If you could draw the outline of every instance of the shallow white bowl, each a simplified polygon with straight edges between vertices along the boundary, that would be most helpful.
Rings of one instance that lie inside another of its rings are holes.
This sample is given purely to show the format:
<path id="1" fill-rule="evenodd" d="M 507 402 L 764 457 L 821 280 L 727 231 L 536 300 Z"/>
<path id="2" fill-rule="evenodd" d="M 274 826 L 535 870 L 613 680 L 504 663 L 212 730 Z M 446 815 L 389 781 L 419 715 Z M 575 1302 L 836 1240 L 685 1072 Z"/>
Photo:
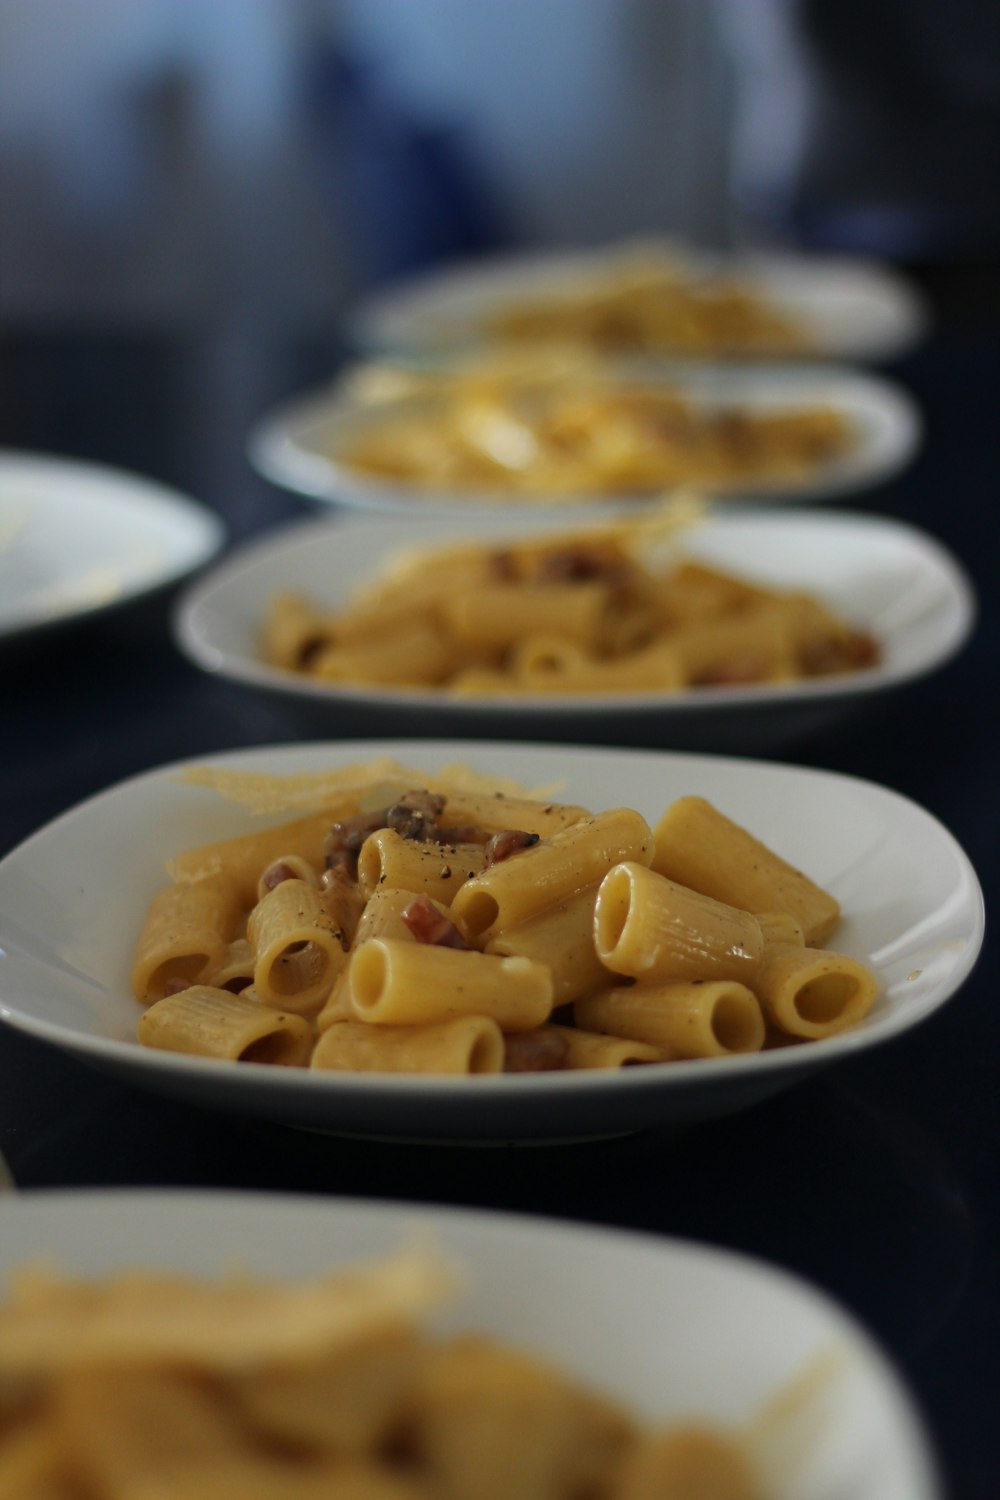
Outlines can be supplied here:
<path id="1" fill-rule="evenodd" d="M 138 1085 L 205 1105 L 324 1130 L 401 1138 L 511 1139 L 592 1137 L 721 1115 L 759 1100 L 827 1065 L 888 1040 L 929 1016 L 954 993 L 975 963 L 983 931 L 982 896 L 968 859 L 945 829 L 918 806 L 879 786 L 830 773 L 744 761 L 654 753 L 424 741 L 373 741 L 263 748 L 211 757 L 207 763 L 286 775 L 390 755 L 421 771 L 461 761 L 482 772 L 515 777 L 527 786 L 564 786 L 559 795 L 595 810 L 628 804 L 653 821 L 672 800 L 684 794 L 702 794 L 833 893 L 845 908 L 835 947 L 872 963 L 884 991 L 861 1027 L 823 1042 L 737 1057 L 629 1069 L 610 1074 L 590 1072 L 450 1078 L 330 1073 L 213 1061 L 142 1048 L 134 1039 L 139 1010 L 127 986 L 132 956 L 148 902 L 165 883 L 164 863 L 184 849 L 261 825 L 215 793 L 183 783 L 169 766 L 122 783 L 55 820 L 0 862 L 0 1018 Z"/>
<path id="2" fill-rule="evenodd" d="M 846 369 L 818 366 L 678 367 L 668 376 L 654 373 L 648 361 L 627 366 L 650 385 L 666 384 L 706 410 L 735 407 L 761 413 L 825 407 L 842 416 L 852 437 L 848 450 L 803 474 L 698 485 L 699 490 L 729 499 L 809 501 L 856 491 L 886 480 L 909 463 L 921 442 L 921 419 L 911 396 L 889 381 Z M 439 399 L 432 394 L 408 396 L 384 403 L 360 404 L 336 387 L 301 395 L 263 417 L 251 433 L 248 450 L 252 463 L 270 481 L 314 500 L 375 511 L 452 512 L 488 508 L 504 510 L 592 511 L 600 502 L 641 508 L 643 496 L 605 493 L 561 496 L 438 489 L 366 473 L 347 462 L 348 451 L 361 431 L 395 413 L 411 415 L 433 411 Z"/>
<path id="3" fill-rule="evenodd" d="M 827 358 L 882 360 L 898 356 L 922 340 L 931 321 L 924 298 L 908 280 L 884 264 L 861 258 L 770 253 L 718 254 L 681 250 L 678 257 L 693 273 L 734 277 L 801 322 L 810 333 L 818 355 Z M 361 347 L 375 351 L 412 350 L 485 342 L 484 322 L 507 305 L 566 288 L 620 262 L 623 246 L 584 251 L 510 255 L 461 264 L 389 288 L 361 304 L 352 321 L 352 336 Z"/>
<path id="4" fill-rule="evenodd" d="M 113 607 L 183 578 L 215 554 L 225 538 L 222 523 L 210 510 L 181 494 L 141 476 L 98 465 L 35 454 L 0 451 L 0 639 Z"/>
<path id="5" fill-rule="evenodd" d="M 601 740 L 656 729 L 663 744 L 702 744 L 721 749 L 769 746 L 843 710 L 862 695 L 876 693 L 928 672 L 959 649 L 971 629 L 975 609 L 972 588 L 960 565 L 931 537 L 896 521 L 841 513 L 740 513 L 720 512 L 679 540 L 684 554 L 776 587 L 814 592 L 838 613 L 882 642 L 883 659 L 871 670 L 789 683 L 709 687 L 677 693 L 457 698 L 443 692 L 329 683 L 268 665 L 258 655 L 263 615 L 270 597 L 288 590 L 301 591 L 323 608 L 337 609 L 399 549 L 450 544 L 461 538 L 501 543 L 520 535 L 551 534 L 559 528 L 553 517 L 469 515 L 459 523 L 436 518 L 419 521 L 375 519 L 339 525 L 308 521 L 274 531 L 238 550 L 187 590 L 174 613 L 177 642 L 203 668 L 262 690 L 286 695 L 308 708 L 317 725 L 420 730 L 430 715 L 438 732 Z"/>
<path id="6" fill-rule="evenodd" d="M 810 1286 L 755 1260 L 696 1244 L 493 1213 L 345 1199 L 325 1202 L 269 1194 L 165 1192 L 38 1193 L 0 1203 L 0 1274 L 43 1256 L 70 1274 L 100 1276 L 138 1267 L 209 1277 L 225 1276 L 237 1264 L 249 1274 L 295 1279 L 322 1274 L 336 1264 L 393 1251 L 416 1230 L 429 1230 L 442 1251 L 468 1268 L 468 1294 L 434 1326 L 481 1331 L 546 1356 L 584 1383 L 625 1403 L 639 1417 L 656 1422 L 697 1417 L 727 1425 L 741 1424 L 818 1361 L 835 1360 L 819 1408 L 823 1417 L 799 1464 L 787 1469 L 774 1490 L 774 1500 L 940 1500 L 941 1491 L 925 1434 L 898 1378 L 871 1339 L 841 1308 Z"/>

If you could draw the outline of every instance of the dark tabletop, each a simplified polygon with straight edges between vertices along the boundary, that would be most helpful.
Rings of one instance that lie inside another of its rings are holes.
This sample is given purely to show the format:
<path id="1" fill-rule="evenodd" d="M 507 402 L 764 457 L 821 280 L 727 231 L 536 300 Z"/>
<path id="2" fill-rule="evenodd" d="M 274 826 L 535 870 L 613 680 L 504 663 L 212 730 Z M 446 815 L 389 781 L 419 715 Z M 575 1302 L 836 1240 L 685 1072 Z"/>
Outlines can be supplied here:
<path id="1" fill-rule="evenodd" d="M 996 1500 L 1000 1492 L 1000 1013 L 996 963 L 988 951 L 957 998 L 918 1030 L 731 1118 L 676 1133 L 655 1130 L 604 1144 L 495 1150 L 379 1144 L 315 1136 L 171 1103 L 132 1089 L 7 1028 L 0 1035 L 0 1145 L 22 1186 L 219 1185 L 488 1206 L 689 1236 L 750 1252 L 800 1273 L 841 1299 L 879 1338 L 903 1372 L 929 1423 L 955 1500 Z M 927 445 L 915 465 L 893 483 L 852 500 L 852 508 L 903 518 L 935 534 L 961 557 L 979 589 L 981 616 L 973 643 L 944 670 L 866 707 L 831 733 L 795 744 L 775 757 L 844 771 L 885 783 L 921 803 L 950 828 L 974 862 L 989 898 L 998 886 L 995 711 L 1000 620 L 996 602 L 1000 489 L 1000 319 L 983 320 L 951 280 L 937 335 L 891 371 L 915 392 L 927 419 Z M 242 453 L 246 426 L 272 401 L 327 378 L 341 354 L 335 332 L 326 337 L 6 330 L 0 337 L 0 444 L 110 462 L 172 483 L 221 512 L 233 540 L 309 512 L 253 475 Z M 3 695 L 0 777 L 0 854 L 81 798 L 145 767 L 218 749 L 288 740 L 299 732 L 289 707 L 206 678 L 179 656 L 168 635 L 169 598 L 160 598 L 0 648 Z"/>

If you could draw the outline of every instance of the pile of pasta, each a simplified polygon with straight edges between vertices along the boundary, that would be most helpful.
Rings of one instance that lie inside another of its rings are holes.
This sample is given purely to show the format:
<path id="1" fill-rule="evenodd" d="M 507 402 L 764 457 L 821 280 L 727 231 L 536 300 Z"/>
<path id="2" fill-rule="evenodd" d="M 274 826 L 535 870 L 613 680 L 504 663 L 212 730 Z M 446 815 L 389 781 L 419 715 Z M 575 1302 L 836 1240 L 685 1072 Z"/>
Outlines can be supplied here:
<path id="1" fill-rule="evenodd" d="M 876 977 L 856 959 L 826 948 L 841 916 L 836 899 L 699 796 L 681 797 L 653 826 L 628 807 L 593 813 L 581 806 L 484 791 L 413 772 L 413 779 L 345 787 L 321 808 L 291 822 L 185 852 L 174 861 L 172 882 L 153 898 L 139 939 L 132 974 L 133 994 L 145 1006 L 137 1036 L 147 1046 L 215 1058 L 333 1070 L 463 1075 L 615 1068 L 755 1052 L 769 1045 L 822 1039 L 859 1024 L 877 998 Z"/>
<path id="2" fill-rule="evenodd" d="M 354 470 L 422 488 L 464 491 L 469 497 L 501 495 L 506 499 L 557 501 L 589 496 L 645 495 L 688 483 L 722 489 L 801 477 L 844 456 L 853 440 L 850 426 L 838 412 L 819 404 L 771 410 L 703 402 L 666 386 L 602 372 L 599 365 L 527 368 L 501 362 L 472 364 L 456 371 L 397 372 L 397 381 L 421 394 L 393 402 L 373 403 L 336 456 Z"/>
<path id="3" fill-rule="evenodd" d="M 640 521 L 501 544 L 437 547 L 393 561 L 341 611 L 326 611 L 298 593 L 285 592 L 270 600 L 263 627 L 260 651 L 268 663 L 327 682 L 444 690 L 455 695 L 673 693 L 693 688 L 760 682 L 780 683 L 872 667 L 879 657 L 876 643 L 808 594 L 771 589 L 690 560 L 657 556 L 654 530 Z"/>
<path id="4" fill-rule="evenodd" d="M 211 1284 L 163 1274 L 133 1272 L 105 1281 L 71 1281 L 37 1269 L 23 1273 L 0 1308 L 0 1495 L 6 1500 L 602 1500 L 763 1500 L 765 1491 L 750 1427 L 746 1433 L 697 1424 L 646 1430 L 616 1405 L 535 1356 L 486 1336 L 431 1337 L 421 1326 L 424 1312 L 442 1297 L 443 1269 L 423 1253 L 403 1252 L 308 1283 L 282 1284 L 237 1277 Z"/>
<path id="5" fill-rule="evenodd" d="M 650 249 L 628 252 L 610 259 L 606 267 L 574 282 L 524 300 L 507 299 L 486 325 L 490 337 L 503 341 L 580 346 L 609 353 L 639 353 L 708 356 L 786 355 L 809 352 L 812 341 L 805 326 L 751 287 L 736 280 L 689 271 L 677 257 Z"/>

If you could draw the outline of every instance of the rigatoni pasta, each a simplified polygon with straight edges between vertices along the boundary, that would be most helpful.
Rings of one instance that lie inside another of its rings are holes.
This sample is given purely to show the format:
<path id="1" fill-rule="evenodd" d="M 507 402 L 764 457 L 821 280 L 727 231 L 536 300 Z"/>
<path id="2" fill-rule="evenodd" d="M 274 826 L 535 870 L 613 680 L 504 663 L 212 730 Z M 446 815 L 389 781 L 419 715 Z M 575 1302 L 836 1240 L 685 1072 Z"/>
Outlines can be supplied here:
<path id="1" fill-rule="evenodd" d="M 301 1283 L 268 1281 L 236 1273 L 214 1282 L 140 1270 L 102 1280 L 67 1280 L 50 1269 L 30 1268 L 18 1275 L 0 1309 L 0 1494 L 12 1500 L 571 1500 L 588 1495 L 613 1500 L 770 1500 L 777 1472 L 758 1434 L 759 1418 L 738 1426 L 639 1421 L 623 1405 L 534 1352 L 482 1333 L 432 1334 L 425 1326 L 430 1313 L 455 1292 L 455 1269 L 425 1250 L 410 1250 Z"/>
<path id="2" fill-rule="evenodd" d="M 345 607 L 334 612 L 292 593 L 277 595 L 269 604 L 260 647 L 269 664 L 328 683 L 402 687 L 417 692 L 438 689 L 461 696 L 658 693 L 755 683 L 784 683 L 871 667 L 879 657 L 875 642 L 808 595 L 766 587 L 663 550 L 664 537 L 679 524 L 670 514 L 503 544 L 439 547 L 394 560 Z M 462 558 L 462 586 L 453 586 L 454 563 Z"/>
<path id="3" fill-rule="evenodd" d="M 453 794 L 448 779 L 398 768 L 390 781 L 373 768 L 369 784 L 353 772 L 350 792 L 335 779 L 325 793 L 334 809 L 321 836 L 311 817 L 287 825 L 290 848 L 283 853 L 281 827 L 175 860 L 174 882 L 151 903 L 133 971 L 134 994 L 146 1007 L 137 1032 L 143 1044 L 218 1059 L 310 1066 L 316 1074 L 361 1071 L 458 1075 L 611 1069 L 721 1057 L 823 1038 L 860 1023 L 877 999 L 877 979 L 863 964 L 826 946 L 840 916 L 833 897 L 701 798 L 681 797 L 651 826 L 627 806 L 593 814 L 584 807 L 471 787 L 457 768 Z M 162 939 L 167 912 L 181 913 L 182 950 L 168 952 Z M 268 862 L 252 871 L 247 854 L 252 847 Z M 256 893 L 247 909 L 233 895 L 241 888 Z"/>

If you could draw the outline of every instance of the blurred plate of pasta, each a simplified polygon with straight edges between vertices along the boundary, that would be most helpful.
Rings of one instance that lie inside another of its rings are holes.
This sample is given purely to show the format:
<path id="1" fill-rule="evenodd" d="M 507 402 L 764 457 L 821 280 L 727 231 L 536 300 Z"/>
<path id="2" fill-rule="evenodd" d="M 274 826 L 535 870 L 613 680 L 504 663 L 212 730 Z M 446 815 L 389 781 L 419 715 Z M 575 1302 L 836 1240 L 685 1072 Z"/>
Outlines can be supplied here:
<path id="1" fill-rule="evenodd" d="M 836 774 L 736 759 L 563 747 L 382 740 L 262 748 L 159 769 L 116 786 L 57 819 L 0 861 L 0 1019 L 141 1087 L 207 1106 L 320 1130 L 406 1139 L 579 1139 L 724 1115 L 905 1032 L 950 999 L 971 969 L 983 939 L 982 896 L 967 857 L 931 815 L 888 789 Z M 702 1006 L 704 1054 L 691 1052 L 689 1029 L 657 1042 L 595 1010 L 593 983 L 646 971 L 647 960 L 621 957 L 634 932 L 622 913 L 658 910 L 666 886 L 721 928 L 723 946 L 703 969 L 682 956 L 680 974 L 718 974 L 726 995 L 686 993 L 681 1007 Z M 556 1070 L 535 1071 L 538 1059 L 511 1060 L 509 1034 L 536 1036 L 555 1005 L 577 994 L 575 1027 L 638 1040 L 610 1059 L 576 1061 L 563 1035 Z M 464 1055 L 441 1063 L 435 1029 L 431 1063 L 407 1030 L 427 995 L 463 1026 Z M 409 836 L 433 815 L 495 829 L 526 828 L 492 867 L 475 830 L 439 834 L 447 848 Z M 415 890 L 432 894 L 417 904 L 444 935 L 407 942 L 392 901 Z M 368 904 L 333 919 L 346 850 L 361 848 L 355 868 Z M 406 1046 L 406 1058 L 361 1062 L 332 1055 L 330 1046 L 359 1043 Z M 537 904 L 558 923 L 537 962 L 523 942 Z M 563 901 L 591 935 L 589 953 L 563 931 Z M 497 1021 L 480 1015 L 480 986 L 502 984 Z M 372 807 L 397 796 L 410 828 Z M 721 839 L 732 856 L 688 872 Z M 347 922 L 360 945 L 344 971 Z M 745 895 L 730 888 L 738 866 L 754 888 Z M 796 1006 L 804 994 L 802 1016 L 787 1018 L 783 993 Z M 413 979 L 413 963 L 432 965 L 429 981 Z M 731 972 L 751 976 L 732 993 Z"/>
<path id="2" fill-rule="evenodd" d="M 722 501 L 806 501 L 858 491 L 888 480 L 910 462 L 921 441 L 921 419 L 911 396 L 884 378 L 827 366 L 676 367 L 668 374 L 641 360 L 610 364 L 572 355 L 521 355 L 376 363 L 347 371 L 333 387 L 298 397 L 261 418 L 249 440 L 250 459 L 265 478 L 316 501 L 373 510 L 461 510 L 495 507 L 586 509 L 600 502 L 636 506 L 689 485 Z"/>
<path id="3" fill-rule="evenodd" d="M 210 559 L 224 543 L 224 527 L 212 511 L 181 494 L 140 475 L 59 457 L 10 450 L 0 453 L 0 642 L 111 608 L 181 580 Z"/>
<path id="4" fill-rule="evenodd" d="M 29 1423 L 8 1420 L 0 1437 L 0 1469 L 69 1474 L 128 1481 L 93 1493 L 139 1494 L 150 1471 L 194 1494 L 200 1468 L 210 1470 L 212 1493 L 354 1496 L 480 1500 L 527 1494 L 549 1500 L 568 1494 L 567 1475 L 600 1475 L 607 1500 L 653 1500 L 679 1472 L 689 1481 L 671 1494 L 799 1500 L 940 1500 L 943 1492 L 928 1438 L 903 1383 L 874 1341 L 841 1306 L 803 1281 L 749 1257 L 701 1244 L 499 1213 L 342 1198 L 333 1201 L 233 1192 L 37 1192 L 5 1207 L 0 1269 L 15 1290 L 9 1306 L 0 1307 L 0 1358 L 5 1372 L 30 1370 L 30 1384 L 62 1393 Z M 118 1370 L 88 1366 L 87 1343 L 117 1330 Z M 393 1455 L 386 1440 L 407 1410 L 411 1441 Z M 77 1339 L 52 1338 L 58 1308 Z M 297 1441 L 287 1489 L 280 1484 L 288 1458 L 289 1435 Z M 338 1401 L 309 1399 L 313 1386 L 338 1392 Z M 694 1475 L 715 1472 L 716 1484 L 694 1491 Z M 267 1361 L 276 1348 L 284 1357 L 277 1374 Z M 186 1351 L 185 1371 L 176 1371 L 178 1348 Z"/>
<path id="5" fill-rule="evenodd" d="M 376 351 L 421 350 L 457 346 L 549 343 L 598 349 L 605 353 L 649 353 L 672 358 L 821 358 L 883 360 L 900 356 L 924 338 L 931 318 L 922 295 L 903 275 L 883 264 L 861 258 L 809 256 L 777 252 L 711 253 L 652 241 L 570 252 L 516 255 L 457 266 L 382 291 L 356 309 L 353 336 L 360 347 Z"/>
<path id="6" fill-rule="evenodd" d="M 245 545 L 186 591 L 174 616 L 180 646 L 203 668 L 280 698 L 306 722 L 373 730 L 431 723 L 442 732 L 604 740 L 655 731 L 661 743 L 719 748 L 767 745 L 817 726 L 858 701 L 930 671 L 959 649 L 973 624 L 974 595 L 961 567 L 932 537 L 893 520 L 831 512 L 712 512 L 665 509 L 664 520 L 611 517 L 582 526 L 555 525 L 547 516 L 466 516 L 459 526 L 441 519 L 295 523 Z M 518 549 L 544 564 L 543 581 L 523 586 L 512 576 Z M 628 594 L 618 554 L 623 547 L 640 568 L 639 595 Z M 438 606 L 457 619 L 446 650 L 434 632 Z M 610 632 L 606 650 L 579 644 L 591 628 Z M 823 660 L 835 637 L 848 649 Z M 793 623 L 801 608 L 813 625 Z M 342 614 L 350 629 L 328 624 Z"/>

